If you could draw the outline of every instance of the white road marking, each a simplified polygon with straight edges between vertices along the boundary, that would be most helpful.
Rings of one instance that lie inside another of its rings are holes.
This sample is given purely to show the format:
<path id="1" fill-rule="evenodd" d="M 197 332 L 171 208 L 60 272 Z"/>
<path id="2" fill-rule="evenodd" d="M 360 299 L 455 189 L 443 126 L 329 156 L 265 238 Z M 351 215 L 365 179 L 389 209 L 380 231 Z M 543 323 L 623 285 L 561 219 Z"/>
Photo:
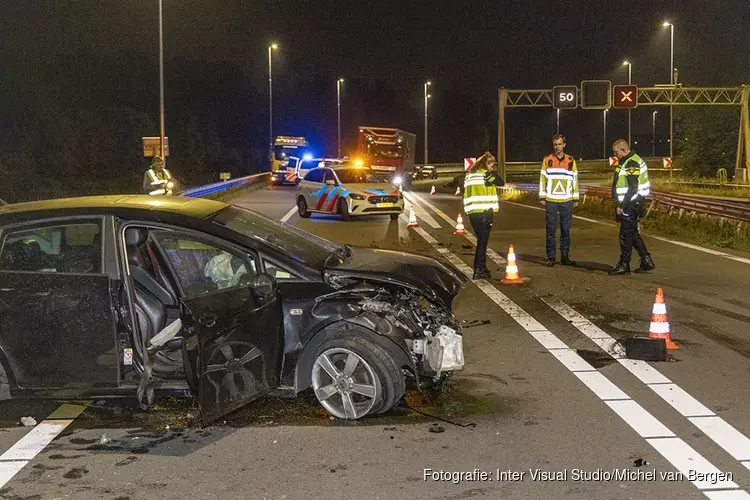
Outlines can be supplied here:
<path id="1" fill-rule="evenodd" d="M 707 473 L 719 473 L 718 469 L 663 424 L 612 382 L 603 384 L 600 377 L 588 374 L 601 373 L 581 358 L 535 319 L 496 288 L 485 280 L 473 280 L 474 284 L 530 334 L 577 377 L 587 387 L 625 421 L 632 428 L 687 477 L 692 470 Z M 418 227 L 414 230 L 451 262 L 454 266 L 468 277 L 472 276 L 473 270 L 448 249 L 440 246 L 439 242 L 422 228 Z M 731 489 L 736 498 L 750 499 L 749 495 L 734 482 L 726 479 L 720 481 L 696 480 L 692 481 L 694 485 L 708 496 L 709 490 L 724 489 Z M 579 358 L 574 361 L 571 354 Z"/>
<path id="2" fill-rule="evenodd" d="M 409 193 L 408 196 L 412 196 L 424 204 L 444 220 L 452 227 L 455 228 L 457 222 L 450 217 L 435 206 L 424 199 L 415 193 Z M 508 262 L 495 251 L 491 248 L 487 248 L 487 256 L 499 266 L 505 266 Z M 477 238 L 467 230 L 465 230 L 465 236 L 475 247 L 477 244 Z M 464 223 L 465 228 L 469 223 L 467 219 Z"/>
<path id="3" fill-rule="evenodd" d="M 51 442 L 84 410 L 83 406 L 64 404 L 45 420 L 40 423 L 32 429 L 9 449 L 0 456 L 0 487 L 4 486 L 10 480 Z M 63 415 L 70 418 L 54 418 Z"/>
<path id="4" fill-rule="evenodd" d="M 750 460 L 750 439 L 737 430 L 665 376 L 653 368 L 646 361 L 626 359 L 622 351 L 614 352 L 603 347 L 617 342 L 613 338 L 571 307 L 558 299 L 542 298 L 543 301 L 591 340 L 602 348 L 665 401 L 697 427 L 706 435 L 738 461 Z"/>
<path id="5" fill-rule="evenodd" d="M 747 264 L 750 264 L 750 259 L 734 255 L 724 252 L 696 245 L 684 242 L 674 240 L 652 234 L 648 234 L 648 237 L 661 241 L 717 256 Z M 612 227 L 617 227 L 616 224 L 609 223 L 580 216 L 574 214 L 574 218 L 596 224 Z M 505 203 L 537 210 L 546 210 L 543 208 L 537 207 L 516 202 L 504 201 L 502 202 Z"/>
<path id="6" fill-rule="evenodd" d="M 293 207 L 281 218 L 281 222 L 287 222 L 297 211 L 297 207 Z"/>
<path id="7" fill-rule="evenodd" d="M 411 206 L 413 206 L 415 210 L 416 217 L 424 221 L 434 229 L 440 229 L 441 227 L 437 221 L 420 205 L 413 200 L 408 198 L 405 195 L 405 199 L 410 203 L 406 203 L 404 209 L 404 213 L 408 217 L 410 214 Z"/>

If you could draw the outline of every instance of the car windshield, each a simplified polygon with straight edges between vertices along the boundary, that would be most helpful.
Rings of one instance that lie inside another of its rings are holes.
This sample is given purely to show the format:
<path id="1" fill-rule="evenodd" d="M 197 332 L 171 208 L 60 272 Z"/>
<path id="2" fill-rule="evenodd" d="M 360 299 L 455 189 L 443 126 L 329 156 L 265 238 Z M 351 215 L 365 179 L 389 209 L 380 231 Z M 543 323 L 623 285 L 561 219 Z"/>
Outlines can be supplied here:
<path id="1" fill-rule="evenodd" d="M 229 206 L 213 216 L 213 221 L 234 231 L 270 246 L 296 260 L 316 268 L 322 269 L 333 254 L 343 259 L 350 254 L 346 247 L 301 230 L 294 226 L 271 219 L 252 211 L 234 206 Z"/>
<path id="2" fill-rule="evenodd" d="M 379 175 L 366 168 L 348 168 L 344 169 L 337 169 L 336 173 L 340 181 L 344 184 L 368 184 L 387 183 L 388 181 Z"/>

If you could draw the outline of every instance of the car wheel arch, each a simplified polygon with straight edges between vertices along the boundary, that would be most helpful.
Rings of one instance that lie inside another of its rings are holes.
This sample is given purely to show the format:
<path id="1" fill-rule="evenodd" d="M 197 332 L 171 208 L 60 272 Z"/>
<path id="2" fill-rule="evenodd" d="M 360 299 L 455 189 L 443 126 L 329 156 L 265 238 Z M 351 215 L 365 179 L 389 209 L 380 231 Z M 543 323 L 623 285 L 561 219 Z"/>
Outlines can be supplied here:
<path id="1" fill-rule="evenodd" d="M 378 333 L 369 326 L 367 319 L 361 316 L 351 318 L 336 321 L 322 327 L 312 336 L 303 349 L 297 361 L 295 372 L 295 392 L 299 393 L 311 387 L 312 383 L 311 376 L 312 368 L 315 361 L 315 354 L 319 346 L 331 336 L 346 330 L 356 327 L 361 334 L 387 351 L 398 365 L 409 369 L 416 374 L 416 368 L 412 359 L 406 351 L 406 346 L 401 346 L 393 337 Z"/>

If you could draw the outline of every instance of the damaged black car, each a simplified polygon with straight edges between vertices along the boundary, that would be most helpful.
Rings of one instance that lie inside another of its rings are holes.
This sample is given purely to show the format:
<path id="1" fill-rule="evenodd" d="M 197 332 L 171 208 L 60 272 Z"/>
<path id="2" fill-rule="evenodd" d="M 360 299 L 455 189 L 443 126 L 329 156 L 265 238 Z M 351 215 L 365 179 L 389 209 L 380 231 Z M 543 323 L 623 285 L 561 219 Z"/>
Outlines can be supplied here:
<path id="1" fill-rule="evenodd" d="M 461 328 L 450 309 L 464 282 L 455 268 L 424 256 L 339 245 L 245 209 L 215 201 L 188 198 L 118 195 L 53 200 L 0 206 L 0 397 L 137 397 L 146 405 L 162 394 L 196 397 L 206 424 L 264 395 L 293 396 L 311 387 L 321 405 L 334 416 L 348 420 L 387 411 L 400 401 L 410 380 L 440 379 L 464 366 Z"/>

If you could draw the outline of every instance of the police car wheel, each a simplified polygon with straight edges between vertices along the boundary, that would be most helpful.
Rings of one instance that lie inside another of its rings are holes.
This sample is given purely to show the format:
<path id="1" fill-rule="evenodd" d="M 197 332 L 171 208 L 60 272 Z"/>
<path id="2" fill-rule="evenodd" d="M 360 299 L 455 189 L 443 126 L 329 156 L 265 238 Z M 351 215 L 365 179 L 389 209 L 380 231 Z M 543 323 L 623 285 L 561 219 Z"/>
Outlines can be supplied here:
<path id="1" fill-rule="evenodd" d="M 305 198 L 301 196 L 298 199 L 297 205 L 298 211 L 299 216 L 303 218 L 309 218 L 311 214 L 308 210 L 307 204 Z"/>
<path id="2" fill-rule="evenodd" d="M 341 216 L 343 221 L 347 221 L 351 220 L 351 216 L 348 209 L 348 205 L 345 199 L 339 199 L 338 204 L 338 211 Z"/>
<path id="3" fill-rule="evenodd" d="M 390 219 L 393 220 L 398 220 L 400 214 L 390 214 Z"/>

